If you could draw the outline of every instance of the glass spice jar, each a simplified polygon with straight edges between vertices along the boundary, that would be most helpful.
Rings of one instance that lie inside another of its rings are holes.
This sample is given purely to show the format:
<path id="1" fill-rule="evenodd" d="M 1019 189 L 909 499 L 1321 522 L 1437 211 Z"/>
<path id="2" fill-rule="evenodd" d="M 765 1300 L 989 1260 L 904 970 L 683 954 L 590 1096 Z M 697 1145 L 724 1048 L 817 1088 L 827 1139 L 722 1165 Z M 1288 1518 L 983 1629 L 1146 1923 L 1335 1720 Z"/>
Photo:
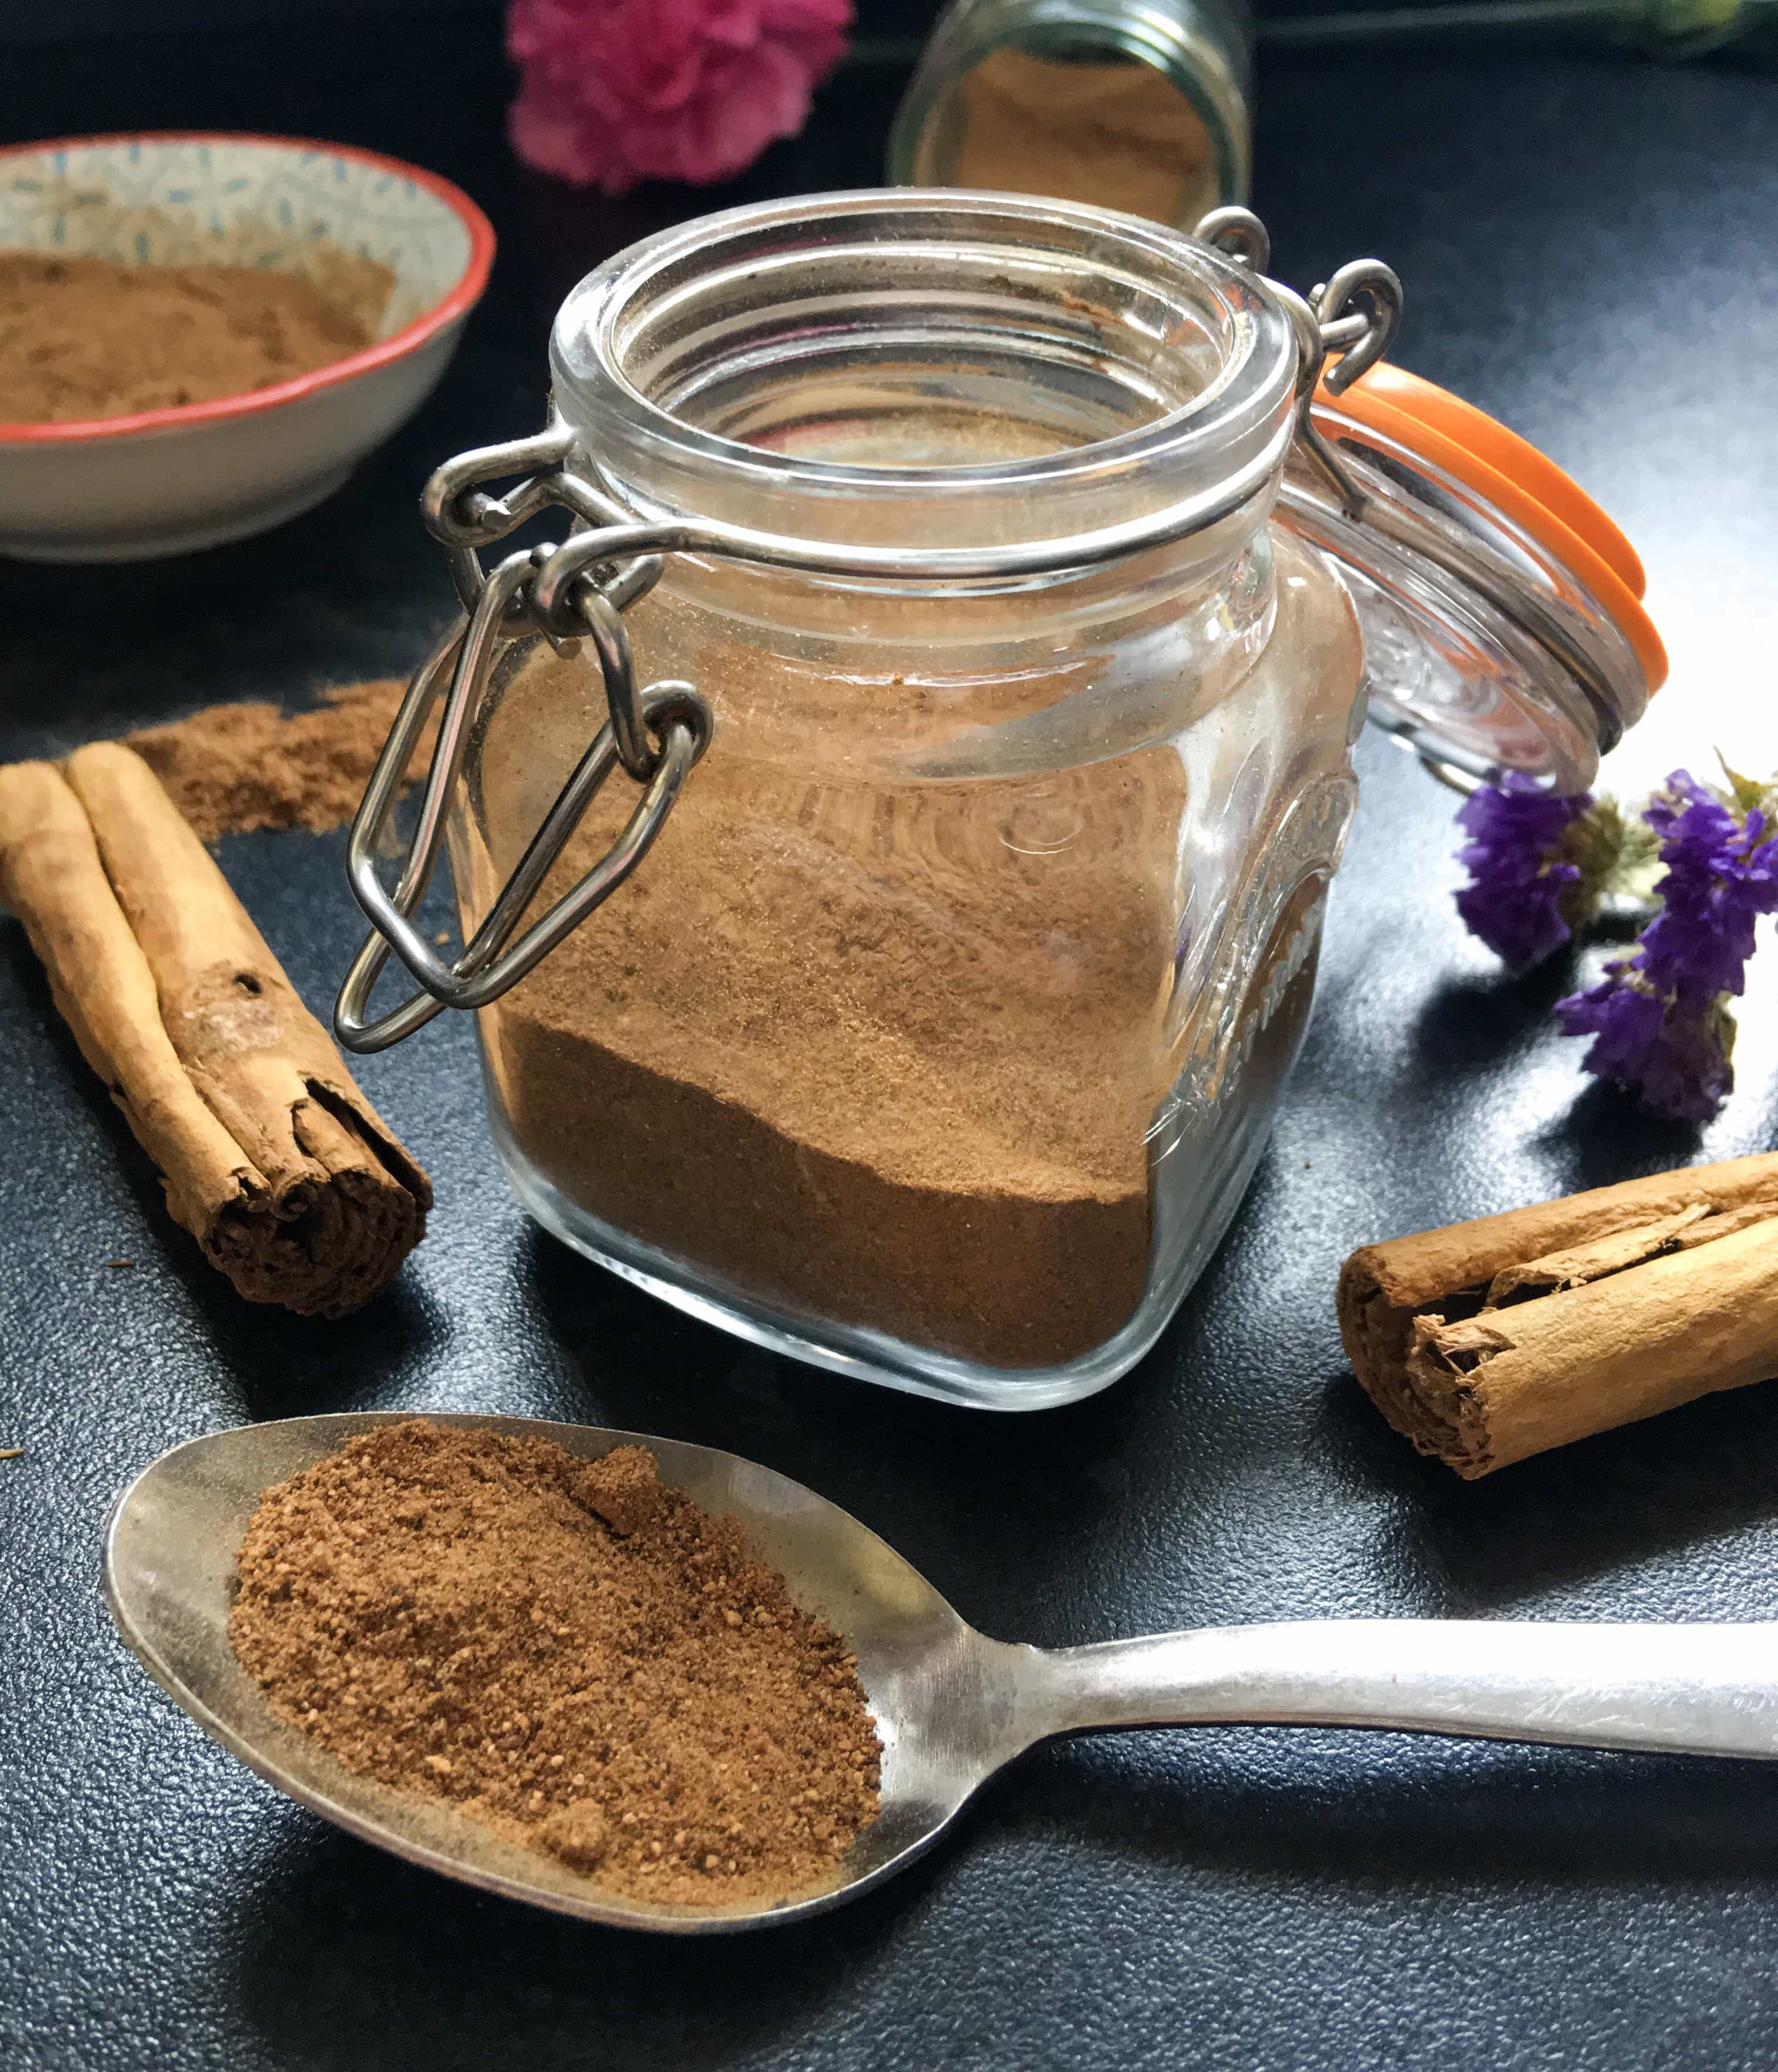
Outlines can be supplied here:
<path id="1" fill-rule="evenodd" d="M 1189 229 L 1211 208 L 1246 200 L 1250 178 L 1253 27 L 1248 0 L 952 0 L 938 18 L 895 117 L 887 154 L 890 183 L 1030 193 L 1091 203 Z"/>
<path id="2" fill-rule="evenodd" d="M 572 1245 L 696 1315 L 819 1365 L 967 1403 L 1034 1408 L 1105 1386 L 1151 1346 L 1224 1232 L 1260 1154 L 1309 1015 L 1325 898 L 1357 796 L 1349 752 L 1365 705 L 1449 768 L 1521 768 L 1578 788 L 1659 676 L 1658 643 L 1640 652 L 1635 557 L 1578 491 L 1559 521 L 1557 471 L 1467 407 L 1376 365 L 1399 310 L 1394 276 L 1371 261 L 1343 269 L 1311 306 L 1263 278 L 1263 232 L 1241 210 L 1206 224 L 1214 244 L 1086 207 L 904 190 L 808 199 L 735 211 L 648 239 L 588 277 L 553 327 L 554 423 L 543 436 L 450 462 L 428 488 L 427 520 L 450 552 L 466 613 L 419 671 L 353 833 L 353 886 L 376 927 L 343 988 L 335 1026 L 353 1049 L 381 1048 L 448 1005 L 478 1008 L 491 1126 L 509 1177 L 532 1214 Z M 376 875 L 402 772 L 441 695 L 444 714 L 408 863 L 392 894 Z M 441 958 L 410 919 L 448 835 L 465 948 Z M 474 552 L 550 504 L 574 514 L 569 537 L 482 570 Z M 375 1022 L 368 995 L 392 949 L 424 990 Z M 522 473 L 498 500 L 477 483 Z"/>

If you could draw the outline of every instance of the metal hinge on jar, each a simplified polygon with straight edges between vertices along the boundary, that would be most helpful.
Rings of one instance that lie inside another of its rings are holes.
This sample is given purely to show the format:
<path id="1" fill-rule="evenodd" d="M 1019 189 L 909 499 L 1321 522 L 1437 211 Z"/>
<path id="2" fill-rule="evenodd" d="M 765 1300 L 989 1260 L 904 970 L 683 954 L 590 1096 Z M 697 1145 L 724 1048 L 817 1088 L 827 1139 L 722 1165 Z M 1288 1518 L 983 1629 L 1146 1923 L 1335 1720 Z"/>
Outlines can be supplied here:
<path id="1" fill-rule="evenodd" d="M 1260 218 L 1243 207 L 1229 206 L 1211 212 L 1197 224 L 1194 234 L 1259 278 L 1288 313 L 1297 335 L 1300 356 L 1296 393 L 1296 439 L 1332 488 L 1348 518 L 1362 521 L 1373 501 L 1315 426 L 1310 412 L 1318 388 L 1323 385 L 1336 397 L 1386 355 L 1399 329 L 1404 294 L 1398 276 L 1382 261 L 1369 257 L 1349 262 L 1307 298 L 1265 274 L 1270 256 L 1270 236 Z M 1328 355 L 1340 356 L 1330 367 Z"/>

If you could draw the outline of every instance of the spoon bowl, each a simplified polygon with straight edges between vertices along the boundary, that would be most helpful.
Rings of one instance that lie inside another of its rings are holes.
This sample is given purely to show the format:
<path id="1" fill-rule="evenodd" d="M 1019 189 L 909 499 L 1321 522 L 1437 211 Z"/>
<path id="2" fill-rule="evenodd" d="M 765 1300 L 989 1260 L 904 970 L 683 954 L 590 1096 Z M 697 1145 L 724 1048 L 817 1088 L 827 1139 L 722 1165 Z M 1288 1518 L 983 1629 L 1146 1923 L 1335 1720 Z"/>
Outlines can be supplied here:
<path id="1" fill-rule="evenodd" d="M 1778 1755 L 1778 1627 L 1763 1624 L 1703 1626 L 1335 1620 L 1213 1628 L 1054 1651 L 1002 1642 L 976 1632 L 893 1548 L 840 1507 L 772 1470 L 720 1450 L 629 1432 L 504 1416 L 397 1412 L 318 1416 L 253 1424 L 186 1441 L 150 1466 L 117 1500 L 105 1534 L 105 1599 L 121 1638 L 158 1684 L 207 1733 L 275 1788 L 367 1841 L 465 1883 L 596 1922 L 670 1933 L 717 1933 L 808 1918 L 877 1886 L 938 1841 L 976 1788 L 1004 1764 L 1045 1737 L 1098 1728 L 1232 1721 L 1387 1728 L 1526 1741 L 1767 1758 Z M 754 1552 L 782 1572 L 793 1600 L 845 1637 L 883 1742 L 880 1811 L 820 1888 L 776 1901 L 693 1906 L 653 1902 L 610 1891 L 449 1807 L 352 1774 L 303 1733 L 277 1718 L 235 1656 L 227 1635 L 239 1546 L 264 1489 L 310 1467 L 355 1436 L 418 1414 L 437 1424 L 548 1440 L 587 1460 L 630 1444 L 651 1450 L 663 1479 L 711 1514 L 735 1517 Z"/>
<path id="2" fill-rule="evenodd" d="M 992 1722 L 1008 1714 L 1015 1682 L 1007 1658 L 1034 1653 L 990 1641 L 969 1627 L 914 1568 L 846 1512 L 772 1470 L 722 1451 L 643 1434 L 512 1417 L 427 1413 L 430 1423 L 548 1440 L 587 1460 L 633 1444 L 653 1453 L 662 1478 L 710 1514 L 734 1516 L 755 1553 L 783 1573 L 794 1601 L 846 1636 L 883 1741 L 880 1815 L 850 1848 L 829 1887 L 781 1902 L 693 1906 L 655 1903 L 608 1891 L 448 1807 L 351 1773 L 310 1737 L 275 1716 L 227 1637 L 238 1549 L 264 1489 L 308 1469 L 355 1437 L 411 1413 L 354 1413 L 289 1419 L 239 1428 L 185 1442 L 154 1462 L 117 1501 L 105 1537 L 106 1601 L 121 1636 L 153 1678 L 203 1729 L 277 1789 L 363 1839 L 458 1880 L 594 1921 L 677 1932 L 721 1931 L 814 1914 L 881 1881 L 935 1841 L 979 1780 L 1013 1751 L 996 1749 Z"/>

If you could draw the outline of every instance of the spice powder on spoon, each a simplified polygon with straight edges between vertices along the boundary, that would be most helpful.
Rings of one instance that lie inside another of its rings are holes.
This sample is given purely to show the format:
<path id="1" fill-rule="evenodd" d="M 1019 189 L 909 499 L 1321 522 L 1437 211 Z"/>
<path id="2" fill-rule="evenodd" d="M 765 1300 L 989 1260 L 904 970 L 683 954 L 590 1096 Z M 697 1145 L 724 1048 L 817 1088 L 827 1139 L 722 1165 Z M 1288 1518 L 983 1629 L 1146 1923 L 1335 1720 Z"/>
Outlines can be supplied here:
<path id="1" fill-rule="evenodd" d="M 616 1891 L 652 1901 L 711 1905 L 790 1896 L 831 1882 L 840 1855 L 877 1815 L 881 1745 L 850 1656 L 837 1634 L 792 1604 L 782 1576 L 749 1554 L 734 1519 L 712 1517 L 659 1480 L 651 1455 L 628 1446 L 590 1463 L 549 1442 L 412 1420 L 372 1430 L 263 1496 L 243 1541 L 230 1640 L 276 1714 L 314 1738 L 349 1770 L 440 1801 Z"/>

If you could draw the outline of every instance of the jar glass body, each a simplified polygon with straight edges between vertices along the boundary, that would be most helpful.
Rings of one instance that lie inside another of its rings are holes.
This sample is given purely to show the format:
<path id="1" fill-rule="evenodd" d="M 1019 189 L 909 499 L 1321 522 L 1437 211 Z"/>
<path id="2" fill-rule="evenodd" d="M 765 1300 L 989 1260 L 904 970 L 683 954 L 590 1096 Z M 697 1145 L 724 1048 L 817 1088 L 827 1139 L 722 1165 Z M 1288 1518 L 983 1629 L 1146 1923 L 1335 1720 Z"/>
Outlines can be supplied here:
<path id="1" fill-rule="evenodd" d="M 1114 208 L 1189 230 L 1211 208 L 1246 200 L 1250 181 L 1253 28 L 1248 0 L 952 0 L 935 26 L 894 120 L 886 166 L 892 183 L 1030 192 Z"/>
<path id="2" fill-rule="evenodd" d="M 1251 489 L 1190 537 L 1089 566 L 1012 578 L 840 577 L 681 554 L 625 619 L 640 678 L 690 680 L 714 707 L 713 741 L 636 876 L 479 1021 L 495 1136 L 520 1197 L 567 1241 L 688 1309 L 819 1364 L 967 1402 L 1038 1408 L 1104 1386 L 1151 1346 L 1224 1231 L 1259 1153 L 1309 1015 L 1324 897 L 1349 816 L 1362 650 L 1349 596 L 1325 560 L 1270 521 L 1288 423 L 1292 348 L 1244 286 L 1202 248 L 1077 212 L 878 195 L 811 242 L 795 208 L 737 212 L 747 233 L 654 240 L 593 277 L 557 322 L 557 401 L 584 439 L 577 465 L 643 516 L 688 512 L 789 536 L 925 555 L 1078 534 L 1242 475 Z M 605 712 L 597 664 L 532 639 L 505 652 L 485 701 L 451 832 L 464 927 L 478 924 Z M 544 889 L 545 899 L 585 871 L 632 804 L 608 786 Z"/>

